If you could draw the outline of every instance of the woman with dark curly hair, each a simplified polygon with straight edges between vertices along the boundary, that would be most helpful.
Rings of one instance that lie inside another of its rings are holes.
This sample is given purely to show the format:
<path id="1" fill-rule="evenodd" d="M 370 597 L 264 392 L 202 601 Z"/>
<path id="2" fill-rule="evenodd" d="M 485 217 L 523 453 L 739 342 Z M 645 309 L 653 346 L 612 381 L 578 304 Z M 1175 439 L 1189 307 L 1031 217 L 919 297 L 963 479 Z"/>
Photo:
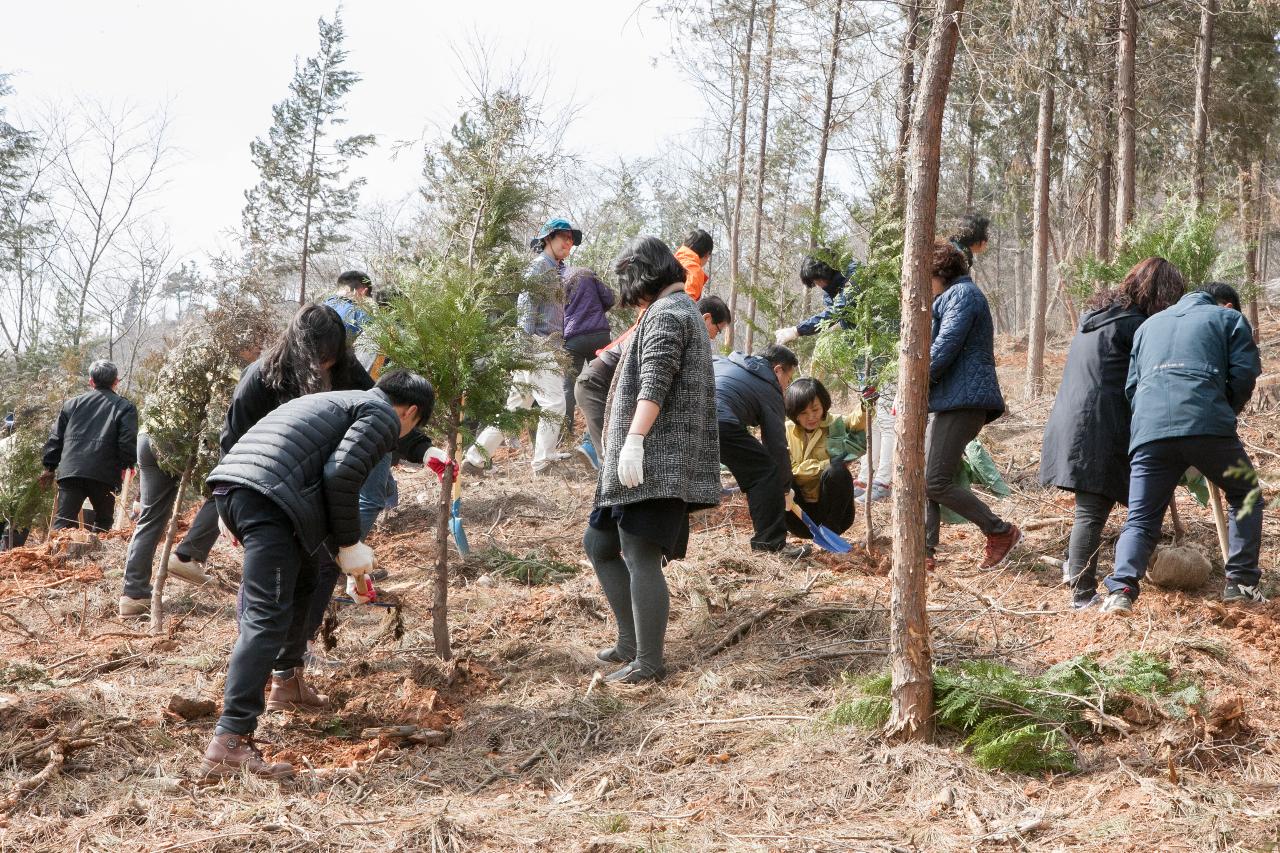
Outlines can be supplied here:
<path id="1" fill-rule="evenodd" d="M 1001 564 L 1022 536 L 1018 527 L 999 518 L 966 486 L 955 479 L 965 450 L 984 425 L 1003 415 L 1005 408 L 995 369 L 993 323 L 986 298 L 971 279 L 965 255 L 949 241 L 937 241 L 931 259 L 933 292 L 929 403 L 930 418 L 926 434 L 926 568 L 932 567 L 939 536 L 941 504 L 979 527 L 987 538 L 983 569 Z"/>
<path id="2" fill-rule="evenodd" d="M 617 370 L 605 408 L 605 427 L 595 505 L 583 543 L 617 622 L 617 642 L 596 654 L 601 661 L 622 665 L 605 680 L 627 683 L 661 680 L 666 674 L 663 651 L 670 599 L 663 571 L 664 560 L 682 557 L 687 543 L 689 511 L 717 505 L 720 498 L 719 458 L 715 388 L 710 341 L 701 313 L 684 289 L 685 271 L 662 240 L 643 236 L 626 245 L 615 265 L 622 306 L 644 308 Z"/>
<path id="3" fill-rule="evenodd" d="M 948 240 L 963 254 L 968 265 L 972 267 L 975 256 L 983 254 L 988 247 L 989 237 L 990 219 L 986 215 L 971 212 L 962 217 L 955 233 L 949 236 Z"/>
<path id="4" fill-rule="evenodd" d="M 1086 609 L 1102 602 L 1097 593 L 1097 568 L 1103 529 L 1115 504 L 1128 504 L 1130 472 L 1129 449 L 1131 409 L 1125 390 L 1135 332 L 1146 319 L 1176 303 L 1186 288 L 1179 270 L 1163 258 L 1150 257 L 1136 264 L 1118 287 L 1099 292 L 1091 298 L 1069 350 L 1063 377 L 1044 433 L 1040 467 L 1040 482 L 1075 493 L 1075 516 L 1069 542 L 1067 577 L 1073 588 L 1072 608 Z"/>

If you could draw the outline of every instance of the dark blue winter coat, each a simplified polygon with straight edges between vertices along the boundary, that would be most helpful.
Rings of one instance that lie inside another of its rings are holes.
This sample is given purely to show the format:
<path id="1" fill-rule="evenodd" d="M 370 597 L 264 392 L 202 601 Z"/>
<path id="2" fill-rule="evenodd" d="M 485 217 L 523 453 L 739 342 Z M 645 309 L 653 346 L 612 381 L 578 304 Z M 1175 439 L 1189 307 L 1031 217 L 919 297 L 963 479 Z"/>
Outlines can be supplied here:
<path id="1" fill-rule="evenodd" d="M 759 427 L 762 443 L 774 461 L 785 486 L 789 486 L 791 477 L 790 454 L 786 435 L 783 391 L 769 362 L 762 357 L 732 351 L 728 356 L 713 356 L 712 366 L 714 371 L 717 417 L 720 422 L 735 423 L 747 428 Z"/>
<path id="2" fill-rule="evenodd" d="M 824 308 L 816 314 L 796 326 L 797 335 L 804 336 L 817 334 L 828 321 L 841 314 L 846 304 L 846 286 L 856 275 L 859 265 L 857 261 L 852 261 L 841 276 L 838 272 L 835 278 L 822 288 Z M 845 319 L 838 319 L 838 325 L 842 328 L 848 329 L 850 325 Z"/>
<path id="3" fill-rule="evenodd" d="M 564 274 L 566 298 L 563 333 L 566 341 L 580 335 L 610 331 L 610 325 L 606 314 L 614 305 L 616 297 L 612 290 L 599 279 L 589 268 L 576 267 L 567 269 Z"/>
<path id="4" fill-rule="evenodd" d="M 1249 400 L 1261 370 L 1259 354 L 1249 324 L 1240 312 L 1218 306 L 1211 295 L 1202 290 L 1185 295 L 1178 303 L 1146 321 L 1137 332 L 1132 349 L 1126 388 L 1132 407 L 1129 452 L 1146 443 L 1166 438 L 1206 435 L 1213 436 L 1236 436 L 1237 415 Z"/>
<path id="5" fill-rule="evenodd" d="M 933 413 L 962 409 L 981 409 L 987 411 L 987 423 L 1004 414 L 1005 408 L 995 368 L 993 323 L 986 297 L 966 273 L 959 277 L 934 299 L 932 306 L 932 343 L 930 349 L 930 375 L 929 410 Z"/>

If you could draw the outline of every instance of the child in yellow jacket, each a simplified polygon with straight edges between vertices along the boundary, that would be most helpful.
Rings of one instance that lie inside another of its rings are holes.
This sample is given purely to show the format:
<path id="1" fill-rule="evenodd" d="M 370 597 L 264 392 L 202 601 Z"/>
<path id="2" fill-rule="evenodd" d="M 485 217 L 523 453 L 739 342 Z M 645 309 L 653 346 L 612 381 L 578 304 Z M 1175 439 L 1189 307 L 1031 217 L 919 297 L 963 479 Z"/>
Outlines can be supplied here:
<path id="1" fill-rule="evenodd" d="M 831 399 L 828 391 L 818 379 L 802 378 L 792 382 L 785 395 L 785 411 L 791 422 L 786 427 L 793 477 L 794 501 L 811 519 L 838 534 L 848 529 L 854 520 L 854 485 L 848 465 L 866 453 L 865 416 L 860 410 L 849 416 L 830 416 Z M 811 534 L 795 513 L 787 513 L 788 527 L 794 535 L 810 539 Z"/>

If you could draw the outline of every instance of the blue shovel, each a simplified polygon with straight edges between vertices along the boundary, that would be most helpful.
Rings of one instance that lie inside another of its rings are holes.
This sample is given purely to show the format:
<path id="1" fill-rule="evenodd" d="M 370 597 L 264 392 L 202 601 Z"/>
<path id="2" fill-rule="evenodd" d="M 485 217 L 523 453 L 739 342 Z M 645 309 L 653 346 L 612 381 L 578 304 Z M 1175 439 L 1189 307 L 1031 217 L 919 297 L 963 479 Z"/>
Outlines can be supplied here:
<path id="1" fill-rule="evenodd" d="M 852 550 L 852 545 L 834 532 L 822 525 L 815 523 L 798 504 L 793 504 L 792 509 L 806 526 L 812 535 L 815 543 L 825 550 L 834 553 L 846 553 Z"/>
<path id="2" fill-rule="evenodd" d="M 451 514 L 449 522 L 449 527 L 460 555 L 464 557 L 469 556 L 470 551 L 460 515 L 460 482 L 459 469 L 455 468 L 455 477 L 452 487 L 452 497 Z"/>

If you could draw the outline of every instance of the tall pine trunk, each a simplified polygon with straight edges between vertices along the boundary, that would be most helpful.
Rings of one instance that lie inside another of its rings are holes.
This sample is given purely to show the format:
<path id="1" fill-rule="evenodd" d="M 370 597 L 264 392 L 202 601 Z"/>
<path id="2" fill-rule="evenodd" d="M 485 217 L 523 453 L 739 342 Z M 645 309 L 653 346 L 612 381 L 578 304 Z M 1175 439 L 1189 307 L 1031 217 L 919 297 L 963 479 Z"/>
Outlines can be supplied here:
<path id="1" fill-rule="evenodd" d="M 900 76 L 897 106 L 898 132 L 897 154 L 895 160 L 894 187 L 895 209 L 901 212 L 904 208 L 906 195 L 906 163 L 912 124 L 912 109 L 914 93 L 915 56 L 920 12 L 920 0 L 906 0 L 904 5 L 905 25 L 900 63 Z"/>
<path id="2" fill-rule="evenodd" d="M 748 322 L 746 328 L 746 352 L 753 351 L 760 269 L 766 170 L 770 98 L 772 85 L 772 66 L 776 19 L 777 1 L 770 4 L 763 76 L 762 102 L 756 175 L 755 179 L 756 187 L 753 224 L 754 228 L 750 279 L 752 292 L 749 297 Z"/>
<path id="3" fill-rule="evenodd" d="M 738 289 L 740 272 L 739 265 L 742 209 L 745 189 L 746 141 L 752 48 L 756 15 L 757 0 L 752 0 L 748 16 L 747 34 L 742 63 L 742 83 L 738 126 L 738 153 L 736 183 L 733 213 L 730 230 L 729 265 L 730 289 L 729 306 L 733 319 L 726 331 L 726 346 L 731 352 L 734 348 Z"/>
<path id="4" fill-rule="evenodd" d="M 931 286 L 930 261 L 935 235 L 941 132 L 964 0 L 940 0 L 921 74 L 919 95 L 912 109 L 911 135 L 908 151 L 901 308 L 900 387 L 902 406 L 897 419 L 894 463 L 893 516 L 894 539 L 890 607 L 891 713 L 885 731 L 893 738 L 930 740 L 934 730 L 931 649 L 928 621 L 924 539 L 921 510 L 925 506 L 924 467 L 929 362 Z"/>
<path id="5" fill-rule="evenodd" d="M 1027 396 L 1033 400 L 1043 391 L 1043 368 L 1048 298 L 1048 263 L 1050 228 L 1049 215 L 1049 197 L 1055 91 L 1047 74 L 1041 85 L 1036 150 L 1033 240 L 1032 289 L 1032 300 L 1026 374 Z"/>
<path id="6" fill-rule="evenodd" d="M 1138 23 L 1137 0 L 1121 0 L 1120 29 L 1117 76 L 1118 98 L 1118 181 L 1115 216 L 1116 220 L 1114 239 L 1117 245 L 1124 239 L 1124 231 L 1133 220 L 1136 206 L 1136 138 L 1135 79 L 1136 42 Z"/>
<path id="7" fill-rule="evenodd" d="M 809 238 L 809 248 L 811 252 L 816 250 L 821 227 L 824 198 L 825 172 L 831 132 L 835 80 L 837 71 L 842 24 L 843 0 L 837 0 L 834 12 L 831 47 L 826 73 L 823 111 L 816 165 L 812 219 Z M 809 308 L 810 288 L 805 288 L 805 311 Z"/>
<path id="8" fill-rule="evenodd" d="M 1208 108 L 1210 89 L 1214 26 L 1218 10 L 1218 0 L 1203 0 L 1198 41 L 1196 84 L 1192 148 L 1193 162 L 1193 198 L 1197 211 L 1203 208 L 1205 197 L 1205 183 L 1204 164 L 1208 127 Z"/>

